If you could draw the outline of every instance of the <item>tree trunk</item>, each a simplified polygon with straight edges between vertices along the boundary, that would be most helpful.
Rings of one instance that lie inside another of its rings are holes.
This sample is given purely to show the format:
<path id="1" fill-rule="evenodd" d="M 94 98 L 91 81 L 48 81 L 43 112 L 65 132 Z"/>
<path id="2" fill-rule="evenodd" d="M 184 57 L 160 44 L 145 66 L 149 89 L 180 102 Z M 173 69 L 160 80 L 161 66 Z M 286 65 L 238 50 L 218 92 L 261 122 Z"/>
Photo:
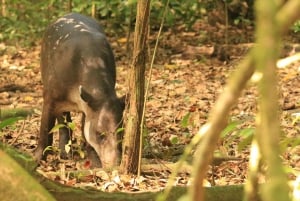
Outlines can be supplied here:
<path id="1" fill-rule="evenodd" d="M 124 173 L 132 173 L 136 174 L 139 168 L 138 167 L 140 163 L 140 150 L 142 131 L 143 129 L 141 123 L 143 111 L 144 99 L 145 75 L 146 42 L 147 38 L 148 28 L 148 22 L 150 10 L 150 0 L 138 0 L 137 11 L 135 30 L 134 41 L 133 58 L 130 71 L 129 84 L 130 95 L 129 106 L 126 113 L 127 115 L 126 119 L 125 132 L 123 143 L 123 149 L 121 165 L 120 170 Z"/>

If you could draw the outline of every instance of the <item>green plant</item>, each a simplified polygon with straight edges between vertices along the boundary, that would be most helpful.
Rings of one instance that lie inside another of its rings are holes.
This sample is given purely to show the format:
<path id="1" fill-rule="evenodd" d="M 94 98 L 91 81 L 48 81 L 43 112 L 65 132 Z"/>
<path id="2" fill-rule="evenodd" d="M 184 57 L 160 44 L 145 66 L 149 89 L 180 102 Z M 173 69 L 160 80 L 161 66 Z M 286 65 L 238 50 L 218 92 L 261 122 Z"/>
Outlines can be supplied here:
<path id="1" fill-rule="evenodd" d="M 29 44 L 35 41 L 47 23 L 45 15 L 43 11 L 46 7 L 48 5 L 42 2 L 37 2 L 33 4 L 30 0 L 13 0 L 8 2 L 7 1 L 6 10 L 6 15 L 2 17 L 2 20 L 0 21 L 1 31 L 0 41 L 5 41 L 11 43 L 20 44 L 18 43 L 25 44 Z"/>
<path id="2" fill-rule="evenodd" d="M 49 132 L 49 133 L 53 133 L 54 132 L 59 131 L 59 129 L 64 128 L 64 127 L 68 129 L 68 130 L 70 134 L 73 130 L 74 132 L 75 126 L 74 122 L 68 122 L 65 124 L 58 124 L 53 127 Z M 71 138 L 65 146 L 65 150 L 67 154 L 68 153 L 72 150 L 72 143 Z M 53 150 L 53 148 L 54 147 L 50 146 L 49 147 Z M 48 147 L 44 150 L 44 153 L 47 149 L 48 151 Z"/>
<path id="3" fill-rule="evenodd" d="M 43 0 L 39 1 L 35 0 L 12 0 L 6 2 L 5 16 L 1 16 L 0 25 L 1 29 L 0 38 L 0 42 L 4 42 L 16 45 L 30 45 L 38 43 L 42 36 L 44 31 L 48 25 L 60 16 L 69 12 L 68 1 L 63 2 L 58 0 L 53 0 L 47 1 Z M 126 27 L 130 24 L 134 24 L 135 20 L 134 13 L 136 13 L 136 0 L 121 1 L 117 0 L 89 1 L 72 0 L 72 12 L 76 12 L 88 15 L 90 16 L 94 5 L 96 8 L 96 16 L 106 28 L 107 33 L 112 31 L 116 32 L 124 31 L 124 27 Z M 168 12 L 166 16 L 166 26 L 170 27 L 178 22 L 187 25 L 189 28 L 196 20 L 200 18 L 201 10 L 205 5 L 205 4 L 197 0 L 193 0 L 189 1 L 171 1 L 169 5 Z M 152 0 L 151 5 L 151 25 L 155 26 L 160 24 L 166 0 Z"/>
<path id="4" fill-rule="evenodd" d="M 254 135 L 255 129 L 251 127 L 245 128 L 240 128 L 243 121 L 231 121 L 227 126 L 222 132 L 221 135 L 221 139 L 223 139 L 225 143 L 224 145 L 227 146 L 229 146 L 234 142 L 238 141 L 238 145 L 237 150 L 240 151 L 241 151 L 251 144 L 252 140 Z"/>
<path id="5" fill-rule="evenodd" d="M 7 126 L 13 125 L 14 124 L 19 120 L 23 119 L 23 117 L 10 117 L 12 118 L 8 118 L 0 122 L 0 130 L 1 130 Z"/>
<path id="6" fill-rule="evenodd" d="M 188 122 L 190 122 L 190 118 L 191 114 L 189 111 L 183 118 L 181 121 L 181 127 L 186 128 L 188 127 L 190 123 Z"/>
<path id="7" fill-rule="evenodd" d="M 300 32 L 300 20 L 297 21 L 297 23 L 296 21 L 292 27 L 292 30 L 296 33 Z"/>
<path id="8" fill-rule="evenodd" d="M 171 27 L 179 22 L 180 23 L 186 25 L 187 28 L 189 28 L 193 25 L 195 21 L 201 17 L 201 12 L 204 5 L 202 2 L 194 0 L 190 0 L 192 1 L 170 1 L 167 14 L 166 13 L 165 20 L 165 26 L 170 27 Z M 159 25 L 160 22 L 163 14 L 164 8 L 166 4 L 166 0 L 161 1 L 159 0 L 152 0 L 151 5 L 151 19 L 152 25 Z"/>
<path id="9" fill-rule="evenodd" d="M 288 148 L 295 148 L 295 147 L 300 145 L 300 138 L 299 136 L 287 137 L 285 133 L 282 133 L 280 144 L 281 149 L 284 153 Z M 300 131 L 299 124 L 300 126 L 300 113 L 298 112 L 291 114 L 291 118 L 288 118 L 288 122 L 289 120 L 292 126 L 293 125 L 296 130 Z"/>

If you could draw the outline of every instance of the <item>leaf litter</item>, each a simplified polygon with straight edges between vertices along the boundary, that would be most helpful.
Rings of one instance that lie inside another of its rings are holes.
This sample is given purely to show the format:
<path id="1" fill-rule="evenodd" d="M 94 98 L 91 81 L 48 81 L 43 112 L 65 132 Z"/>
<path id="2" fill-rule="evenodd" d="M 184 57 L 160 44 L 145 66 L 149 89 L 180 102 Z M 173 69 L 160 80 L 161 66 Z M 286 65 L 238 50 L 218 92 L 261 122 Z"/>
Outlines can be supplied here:
<path id="1" fill-rule="evenodd" d="M 219 29 L 202 22 L 195 24 L 192 31 L 186 31 L 181 27 L 175 27 L 163 33 L 152 74 L 146 110 L 144 149 L 145 163 L 155 163 L 156 166 L 149 169 L 139 177 L 132 175 L 120 175 L 117 170 L 107 171 L 92 168 L 91 162 L 81 157 L 85 155 L 74 152 L 72 160 L 62 160 L 53 147 L 54 154 L 49 156 L 47 161 L 42 161 L 37 170 L 42 175 L 52 180 L 66 185 L 83 188 L 93 188 L 110 192 L 116 191 L 133 192 L 161 190 L 165 187 L 172 169 L 166 167 L 168 163 L 176 162 L 185 146 L 202 125 L 206 122 L 210 110 L 225 84 L 228 77 L 252 45 L 249 39 L 241 38 L 238 44 L 231 43 L 226 53 L 232 59 L 222 60 L 220 47 L 225 43 L 219 37 L 224 31 L 224 27 Z M 42 100 L 42 86 L 39 69 L 39 46 L 24 49 L 1 45 L 0 66 L 0 108 L 18 108 L 27 107 L 35 109 L 35 113 L 11 126 L 4 128 L 0 133 L 1 141 L 27 153 L 32 154 L 37 144 L 37 138 L 39 130 Z M 232 121 L 240 122 L 218 143 L 217 152 L 225 157 L 220 160 L 215 160 L 208 171 L 205 186 L 220 185 L 243 184 L 246 179 L 248 164 L 249 148 L 246 144 L 242 150 L 238 150 L 239 144 L 243 137 L 238 134 L 240 130 L 247 129 L 254 127 L 256 104 L 258 95 L 254 85 L 250 84 L 239 99 L 238 103 L 232 110 L 231 117 Z M 287 67 L 278 69 L 281 115 L 281 123 L 283 134 L 281 143 L 286 148 L 283 154 L 284 164 L 299 171 L 300 167 L 299 152 L 299 145 L 300 121 L 294 118 L 300 111 L 300 62 L 298 61 Z M 117 69 L 118 73 L 116 89 L 120 95 L 124 95 L 128 90 L 126 86 L 129 70 L 126 49 L 125 37 L 114 38 L 114 36 L 109 37 L 116 55 Z M 176 179 L 175 185 L 182 186 L 191 184 L 190 171 L 180 173 Z M 81 134 L 80 123 L 80 115 L 73 114 L 75 139 L 74 143 L 79 143 Z M 244 30 L 232 27 L 228 33 L 236 37 L 245 31 L 249 37 L 249 29 Z M 199 32 L 199 28 L 206 31 L 209 36 L 205 37 Z M 295 37 L 289 37 L 286 43 L 295 42 Z M 285 48 L 283 55 L 288 57 L 290 50 Z M 150 40 L 155 40 L 156 33 L 150 36 Z M 53 146 L 57 148 L 57 133 L 56 140 Z M 291 173 L 289 178 L 294 179 L 295 175 Z"/>

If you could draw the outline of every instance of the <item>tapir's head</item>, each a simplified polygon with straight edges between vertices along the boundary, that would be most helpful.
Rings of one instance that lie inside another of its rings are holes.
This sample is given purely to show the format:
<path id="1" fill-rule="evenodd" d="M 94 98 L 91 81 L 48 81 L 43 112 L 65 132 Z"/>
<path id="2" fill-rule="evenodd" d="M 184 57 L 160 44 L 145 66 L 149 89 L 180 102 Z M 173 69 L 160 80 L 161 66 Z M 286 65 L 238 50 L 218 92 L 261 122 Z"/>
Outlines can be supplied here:
<path id="1" fill-rule="evenodd" d="M 87 105 L 85 113 L 84 135 L 88 143 L 94 148 L 98 155 L 100 159 L 103 168 L 110 168 L 117 165 L 119 160 L 119 152 L 118 145 L 120 138 L 120 133 L 118 133 L 118 129 L 122 126 L 123 103 L 117 97 L 114 92 L 107 97 L 94 97 L 86 91 L 80 86 L 80 95 L 82 99 Z"/>

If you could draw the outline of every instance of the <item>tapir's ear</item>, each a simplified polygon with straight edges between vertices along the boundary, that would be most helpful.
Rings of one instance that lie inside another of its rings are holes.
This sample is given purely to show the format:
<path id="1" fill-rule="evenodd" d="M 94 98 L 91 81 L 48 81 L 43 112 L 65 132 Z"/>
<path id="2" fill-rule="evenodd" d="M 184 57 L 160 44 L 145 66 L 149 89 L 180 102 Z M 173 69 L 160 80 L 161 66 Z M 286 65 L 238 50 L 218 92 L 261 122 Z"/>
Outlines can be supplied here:
<path id="1" fill-rule="evenodd" d="M 79 91 L 81 99 L 84 100 L 87 104 L 91 104 L 89 103 L 93 102 L 93 98 L 82 86 L 81 84 L 79 87 Z"/>

